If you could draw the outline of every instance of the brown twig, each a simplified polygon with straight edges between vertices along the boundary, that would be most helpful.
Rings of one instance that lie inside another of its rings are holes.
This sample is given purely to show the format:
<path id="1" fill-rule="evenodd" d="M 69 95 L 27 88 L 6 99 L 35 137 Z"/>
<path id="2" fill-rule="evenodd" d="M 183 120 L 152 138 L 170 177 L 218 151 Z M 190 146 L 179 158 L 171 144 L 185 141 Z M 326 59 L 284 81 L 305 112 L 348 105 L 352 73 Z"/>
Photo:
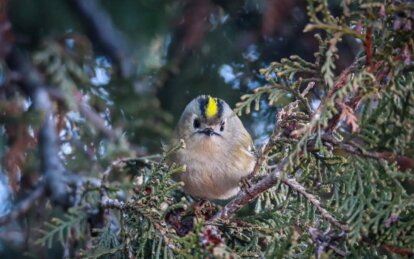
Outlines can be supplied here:
<path id="1" fill-rule="evenodd" d="M 365 36 L 364 43 L 365 52 L 366 56 L 366 64 L 370 71 L 374 70 L 373 69 L 372 57 L 373 53 L 372 40 L 372 27 L 370 26 L 368 26 Z"/>
<path id="2" fill-rule="evenodd" d="M 315 85 L 315 83 L 314 81 L 310 81 L 307 86 L 302 92 L 303 93 L 298 94 L 297 97 L 303 104 L 305 107 L 307 114 L 311 115 L 312 111 L 312 109 L 310 105 L 308 100 L 305 98 L 306 96 L 309 92 Z"/>
<path id="3" fill-rule="evenodd" d="M 364 151 L 354 145 L 345 143 L 337 139 L 330 134 L 323 134 L 321 137 L 323 141 L 327 142 L 347 152 L 348 153 L 353 154 L 364 157 L 379 160 L 386 160 L 390 162 L 396 162 L 402 171 L 408 170 L 414 168 L 414 159 L 409 157 L 388 152 Z"/>
<path id="4" fill-rule="evenodd" d="M 254 168 L 252 172 L 249 177 L 255 176 L 258 174 L 264 163 L 267 159 L 269 154 L 273 147 L 273 145 L 280 133 L 281 128 L 279 124 L 277 124 L 274 129 L 269 139 L 264 145 L 261 152 L 258 157 Z"/>
<path id="5" fill-rule="evenodd" d="M 397 254 L 402 256 L 406 256 L 412 258 L 413 255 L 414 257 L 414 250 L 408 248 L 400 247 L 392 245 L 386 244 L 384 244 L 380 246 L 382 247 L 382 248 L 391 253 Z"/>

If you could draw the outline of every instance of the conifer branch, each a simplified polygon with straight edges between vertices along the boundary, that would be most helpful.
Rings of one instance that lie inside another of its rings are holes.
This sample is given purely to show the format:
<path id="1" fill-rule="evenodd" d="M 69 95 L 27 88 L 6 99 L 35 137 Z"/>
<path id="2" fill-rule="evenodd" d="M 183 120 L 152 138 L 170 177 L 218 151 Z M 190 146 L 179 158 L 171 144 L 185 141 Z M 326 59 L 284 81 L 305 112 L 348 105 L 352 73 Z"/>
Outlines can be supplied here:
<path id="1" fill-rule="evenodd" d="M 239 210 L 259 196 L 262 193 L 276 185 L 279 181 L 288 186 L 293 190 L 299 193 L 307 199 L 321 214 L 321 216 L 333 225 L 344 231 L 349 231 L 349 227 L 341 223 L 332 216 L 321 204 L 317 197 L 307 192 L 305 188 L 301 185 L 293 178 L 289 179 L 281 177 L 289 163 L 289 157 L 282 159 L 275 169 L 268 175 L 264 178 L 245 190 L 241 190 L 234 199 L 230 202 L 220 211 L 213 216 L 209 221 L 211 223 L 217 220 L 226 220 L 232 218 Z"/>
<path id="2" fill-rule="evenodd" d="M 312 194 L 307 192 L 304 186 L 303 186 L 299 183 L 293 178 L 284 178 L 280 180 L 284 184 L 288 186 L 293 190 L 299 193 L 304 197 L 320 212 L 322 217 L 324 218 L 333 225 L 337 227 L 343 231 L 347 232 L 351 229 L 346 225 L 341 223 L 336 219 L 324 208 L 322 206 L 318 198 Z"/>
<path id="3" fill-rule="evenodd" d="M 414 159 L 406 156 L 395 154 L 391 152 L 384 152 L 368 151 L 362 150 L 354 145 L 345 143 L 340 141 L 330 134 L 324 134 L 320 137 L 325 141 L 339 148 L 340 149 L 352 154 L 368 158 L 379 160 L 386 160 L 390 162 L 396 162 L 402 171 L 405 171 L 414 168 Z"/>

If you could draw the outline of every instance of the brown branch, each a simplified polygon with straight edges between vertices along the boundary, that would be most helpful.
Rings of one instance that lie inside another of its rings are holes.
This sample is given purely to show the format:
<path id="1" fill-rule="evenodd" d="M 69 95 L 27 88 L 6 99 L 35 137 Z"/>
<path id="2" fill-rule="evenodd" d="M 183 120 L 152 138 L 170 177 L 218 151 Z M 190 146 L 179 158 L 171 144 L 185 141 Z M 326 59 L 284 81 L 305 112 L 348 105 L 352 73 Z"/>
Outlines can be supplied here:
<path id="1" fill-rule="evenodd" d="M 370 25 L 367 29 L 364 41 L 364 45 L 366 56 L 366 64 L 368 67 L 370 72 L 371 71 L 373 70 L 372 56 L 373 54 L 372 39 L 372 28 Z"/>
<path id="2" fill-rule="evenodd" d="M 324 106 L 324 105 L 328 100 L 330 98 L 340 89 L 344 87 L 347 83 L 351 72 L 357 62 L 357 60 L 352 64 L 340 74 L 339 78 L 336 83 L 334 87 L 330 90 L 324 100 L 320 105 L 315 113 L 319 115 L 320 112 Z M 335 107 L 338 111 L 337 112 L 328 122 L 328 124 L 326 130 L 328 132 L 332 132 L 337 126 L 340 121 L 339 120 L 342 109 L 340 105 L 339 106 L 336 100 L 335 102 Z"/>
<path id="3" fill-rule="evenodd" d="M 37 200 L 39 200 L 45 193 L 46 189 L 44 184 L 41 184 L 34 190 L 30 193 L 28 197 L 27 197 L 17 205 L 15 207 L 12 211 L 0 217 L 0 226 L 8 223 L 15 220 L 20 217 L 26 213 L 33 207 Z"/>
<path id="4" fill-rule="evenodd" d="M 348 153 L 353 154 L 364 157 L 379 160 L 384 160 L 388 161 L 392 163 L 395 162 L 400 168 L 400 170 L 404 171 L 409 170 L 414 168 L 414 159 L 406 156 L 395 154 L 391 152 L 364 151 L 357 147 L 353 145 L 342 142 L 337 139 L 330 134 L 323 134 L 321 137 L 323 141 L 327 142 L 347 152 Z"/>
<path id="5" fill-rule="evenodd" d="M 273 147 L 273 145 L 276 140 L 279 136 L 281 127 L 280 128 L 280 124 L 277 124 L 274 129 L 269 139 L 264 145 L 261 152 L 258 157 L 254 168 L 252 172 L 249 176 L 250 177 L 255 176 L 258 174 L 264 163 L 267 159 L 269 154 Z"/>
<path id="6" fill-rule="evenodd" d="M 406 256 L 412 258 L 410 257 L 414 256 L 414 250 L 408 248 L 393 246 L 395 245 L 384 244 L 380 246 L 382 247 L 382 248 L 391 253 L 398 254 L 402 256 Z"/>
<path id="7" fill-rule="evenodd" d="M 374 240 L 368 236 L 364 235 L 363 234 L 361 241 L 362 241 L 368 245 L 378 247 L 379 244 L 380 249 L 386 250 L 389 253 L 397 254 L 408 258 L 412 258 L 414 255 L 414 251 L 412 248 L 408 248 L 394 245 L 393 244 L 381 243 L 378 244 L 378 240 Z"/>

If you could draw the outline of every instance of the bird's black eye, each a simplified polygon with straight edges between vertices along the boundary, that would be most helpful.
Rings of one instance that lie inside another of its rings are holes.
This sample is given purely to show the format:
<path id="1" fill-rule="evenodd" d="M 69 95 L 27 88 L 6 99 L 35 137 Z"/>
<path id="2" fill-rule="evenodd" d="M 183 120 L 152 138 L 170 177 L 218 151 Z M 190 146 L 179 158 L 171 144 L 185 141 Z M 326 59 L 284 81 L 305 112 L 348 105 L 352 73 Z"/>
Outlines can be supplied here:
<path id="1" fill-rule="evenodd" d="M 225 122 L 222 122 L 220 126 L 220 131 L 224 131 L 224 128 Z"/>
<path id="2" fill-rule="evenodd" d="M 200 123 L 199 119 L 195 118 L 197 119 L 194 119 L 193 123 L 193 127 L 195 128 L 199 128 L 200 127 Z"/>

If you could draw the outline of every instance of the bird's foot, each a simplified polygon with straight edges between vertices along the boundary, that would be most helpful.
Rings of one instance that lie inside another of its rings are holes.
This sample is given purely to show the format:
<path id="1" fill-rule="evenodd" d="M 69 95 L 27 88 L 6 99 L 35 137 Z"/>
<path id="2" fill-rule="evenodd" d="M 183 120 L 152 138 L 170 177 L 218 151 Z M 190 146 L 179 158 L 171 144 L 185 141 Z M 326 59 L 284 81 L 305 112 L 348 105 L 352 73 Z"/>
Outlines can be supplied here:
<path id="1" fill-rule="evenodd" d="M 194 213 L 197 218 L 207 219 L 211 216 L 214 211 L 215 206 L 209 201 L 204 199 L 202 200 L 196 201 L 193 205 Z"/>
<path id="2" fill-rule="evenodd" d="M 251 178 L 253 177 L 249 175 L 248 176 L 242 177 L 239 183 L 240 190 L 246 193 L 253 198 L 254 195 L 251 193 L 249 189 L 252 187 L 253 182 L 251 181 L 255 180 Z"/>

